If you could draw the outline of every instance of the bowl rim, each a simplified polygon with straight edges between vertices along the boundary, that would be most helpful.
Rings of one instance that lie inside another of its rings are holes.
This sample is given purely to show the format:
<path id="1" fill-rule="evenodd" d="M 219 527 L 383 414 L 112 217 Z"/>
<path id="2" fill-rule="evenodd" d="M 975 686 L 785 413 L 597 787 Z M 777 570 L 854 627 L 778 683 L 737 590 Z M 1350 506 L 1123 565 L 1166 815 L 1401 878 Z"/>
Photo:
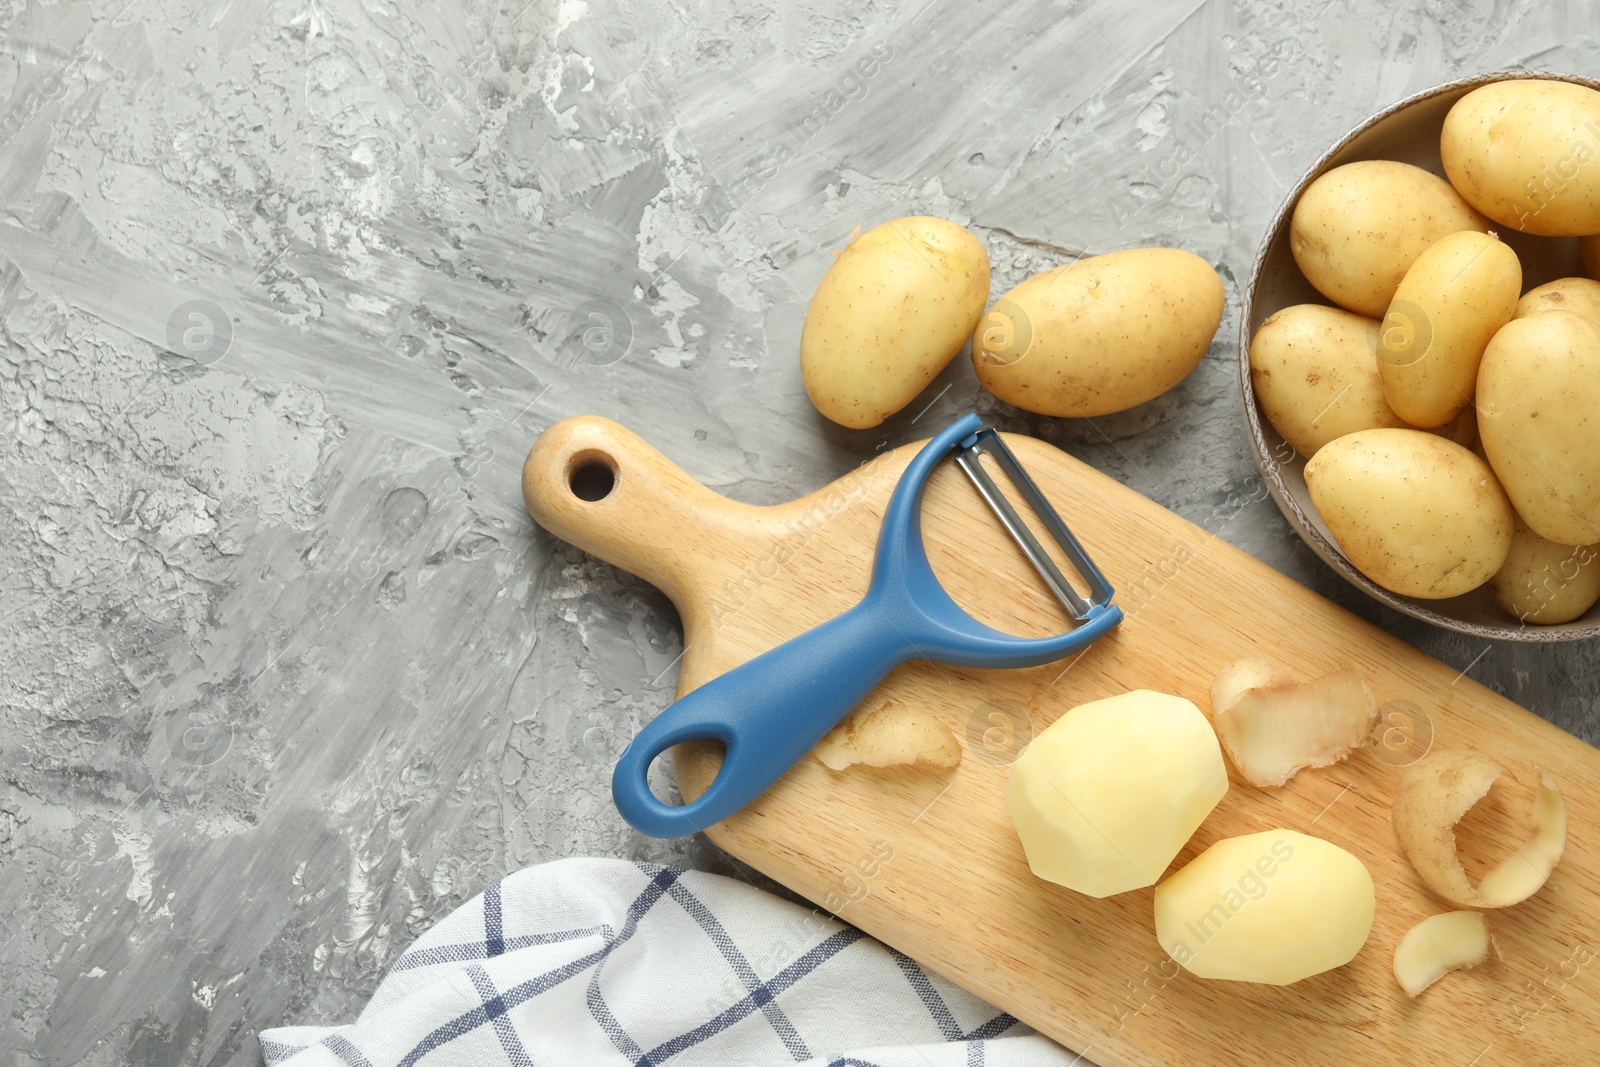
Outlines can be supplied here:
<path id="1" fill-rule="evenodd" d="M 1565 81 L 1600 91 L 1600 80 L 1576 74 L 1518 69 L 1488 72 L 1450 81 L 1419 91 L 1371 115 L 1335 142 L 1307 169 L 1273 214 L 1259 245 L 1242 295 L 1237 366 L 1242 401 L 1256 466 L 1268 488 L 1269 494 L 1294 530 L 1318 556 L 1348 582 L 1392 609 L 1442 628 L 1491 640 L 1525 643 L 1559 643 L 1600 637 L 1600 621 L 1582 626 L 1561 625 L 1546 627 L 1530 624 L 1492 626 L 1445 615 L 1427 606 L 1429 602 L 1401 596 L 1375 583 L 1355 568 L 1334 542 L 1322 533 L 1291 493 L 1278 464 L 1268 460 L 1273 448 L 1266 439 L 1250 371 L 1251 322 L 1268 253 L 1305 189 L 1328 169 L 1329 162 L 1370 129 L 1400 112 L 1438 96 L 1509 80 L 1542 80 Z"/>

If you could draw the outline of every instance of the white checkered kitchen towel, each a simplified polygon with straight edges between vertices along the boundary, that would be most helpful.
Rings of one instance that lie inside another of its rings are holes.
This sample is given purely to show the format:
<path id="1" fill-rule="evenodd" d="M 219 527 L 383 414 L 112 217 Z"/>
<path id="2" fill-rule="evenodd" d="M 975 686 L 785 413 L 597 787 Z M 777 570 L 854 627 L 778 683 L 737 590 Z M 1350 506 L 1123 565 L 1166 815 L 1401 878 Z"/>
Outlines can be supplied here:
<path id="1" fill-rule="evenodd" d="M 397 960 L 355 1023 L 334 1027 L 285 1027 L 261 1031 L 259 1043 L 268 1065 L 351 1067 L 457 1064 L 485 1067 L 551 1065 L 745 1065 L 784 1064 L 928 1067 L 981 1064 L 1066 1066 L 1082 1062 L 1042 1036 L 851 927 L 726 877 L 649 864 L 574 858 L 526 869 L 500 882 L 444 919 Z"/>

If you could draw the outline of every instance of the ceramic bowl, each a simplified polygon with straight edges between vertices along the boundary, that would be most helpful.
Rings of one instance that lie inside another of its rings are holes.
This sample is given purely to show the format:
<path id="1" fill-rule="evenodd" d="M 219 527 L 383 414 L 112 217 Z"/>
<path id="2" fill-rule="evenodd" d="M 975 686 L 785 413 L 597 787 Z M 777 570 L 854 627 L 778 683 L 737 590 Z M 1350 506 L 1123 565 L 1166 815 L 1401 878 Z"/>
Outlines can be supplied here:
<path id="1" fill-rule="evenodd" d="M 1388 159 L 1413 164 L 1443 177 L 1439 137 L 1449 108 L 1470 90 L 1492 81 L 1535 77 L 1568 81 L 1600 90 L 1600 81 L 1572 75 L 1512 71 L 1486 74 L 1438 86 L 1403 100 L 1371 117 L 1335 144 L 1298 182 L 1274 216 L 1258 252 L 1244 293 L 1238 367 L 1246 420 L 1257 464 L 1272 496 L 1290 524 L 1318 556 L 1350 582 L 1375 599 L 1403 613 L 1449 629 L 1491 639 L 1528 642 L 1558 642 L 1600 637 L 1600 603 L 1572 623 L 1543 626 L 1520 623 L 1496 604 L 1485 586 L 1459 597 L 1443 600 L 1423 600 L 1398 595 L 1369 580 L 1345 558 L 1312 504 L 1303 475 L 1303 456 L 1280 463 L 1276 457 L 1293 453 L 1263 415 L 1254 394 L 1249 366 L 1249 341 L 1263 321 L 1279 309 L 1302 303 L 1331 303 L 1314 290 L 1298 269 L 1289 246 L 1290 216 L 1301 193 L 1313 180 L 1332 168 L 1357 160 Z M 1524 290 L 1563 277 L 1583 275 L 1576 238 L 1535 237 L 1502 230 L 1499 235 L 1520 255 L 1524 274 Z"/>

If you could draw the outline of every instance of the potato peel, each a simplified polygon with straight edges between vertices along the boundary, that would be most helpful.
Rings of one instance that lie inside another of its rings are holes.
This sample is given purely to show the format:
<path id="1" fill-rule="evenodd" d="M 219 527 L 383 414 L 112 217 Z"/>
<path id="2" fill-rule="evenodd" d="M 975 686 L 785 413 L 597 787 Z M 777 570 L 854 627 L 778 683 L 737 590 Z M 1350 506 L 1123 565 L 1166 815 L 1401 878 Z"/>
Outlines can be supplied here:
<path id="1" fill-rule="evenodd" d="M 1526 900 L 1544 885 L 1564 851 L 1567 831 L 1567 810 L 1562 793 L 1552 777 L 1536 767 L 1540 783 L 1534 809 L 1534 834 L 1517 851 L 1485 875 L 1474 887 L 1457 854 L 1455 828 L 1465 814 L 1489 793 L 1491 786 L 1508 772 L 1498 762 L 1474 750 L 1439 748 L 1407 769 L 1398 787 L 1391 817 L 1403 852 L 1428 888 L 1450 903 L 1463 908 L 1503 908 Z"/>
<path id="2" fill-rule="evenodd" d="M 1481 879 L 1478 888 L 1479 896 L 1491 907 L 1501 907 L 1517 903 L 1533 895 L 1547 880 L 1563 854 L 1566 840 L 1568 816 L 1564 798 L 1552 777 L 1541 770 L 1534 814 L 1535 833 L 1515 854 L 1503 861 Z"/>
<path id="3" fill-rule="evenodd" d="M 1245 658 L 1231 664 L 1218 675 L 1211 686 L 1211 718 L 1225 752 L 1244 780 L 1259 787 L 1280 787 L 1301 770 L 1333 765 L 1364 744 L 1378 720 L 1377 705 L 1355 668 L 1343 666 L 1311 680 L 1300 681 L 1261 658 Z"/>
<path id="4" fill-rule="evenodd" d="M 1498 957 L 1498 951 L 1483 914 L 1476 911 L 1457 911 L 1431 916 L 1410 929 L 1397 944 L 1392 966 L 1397 980 L 1409 997 L 1416 997 L 1450 971 L 1474 967 L 1486 960 L 1492 950 Z"/>
<path id="5" fill-rule="evenodd" d="M 879 767 L 922 764 L 948 768 L 957 767 L 961 758 L 960 744 L 947 726 L 929 711 L 894 701 L 890 701 L 869 709 L 857 709 L 832 729 L 813 749 L 817 758 L 831 770 L 840 771 L 857 764 Z"/>

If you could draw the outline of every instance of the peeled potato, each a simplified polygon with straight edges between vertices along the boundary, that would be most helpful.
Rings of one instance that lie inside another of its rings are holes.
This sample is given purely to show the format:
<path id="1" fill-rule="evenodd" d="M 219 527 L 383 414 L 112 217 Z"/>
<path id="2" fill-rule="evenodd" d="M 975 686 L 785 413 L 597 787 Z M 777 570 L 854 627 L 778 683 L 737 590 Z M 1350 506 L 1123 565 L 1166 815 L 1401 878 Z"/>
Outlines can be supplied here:
<path id="1" fill-rule="evenodd" d="M 1550 541 L 1534 532 L 1518 517 L 1510 551 L 1505 562 L 1488 584 L 1494 598 L 1506 611 L 1527 622 L 1545 625 L 1569 622 L 1585 614 L 1600 598 L 1600 545 L 1569 546 Z"/>
<path id="2" fill-rule="evenodd" d="M 973 336 L 972 359 L 978 379 L 995 397 L 1025 410 L 1058 417 L 1095 417 L 1125 410 L 1157 397 L 1179 383 L 1203 359 L 1223 316 L 1225 292 L 1217 272 L 1199 256 L 1175 248 L 1145 248 L 1114 252 L 1085 259 L 1026 279 L 983 315 Z"/>
<path id="3" fill-rule="evenodd" d="M 1520 319 L 1543 311 L 1562 310 L 1578 314 L 1600 326 L 1600 282 L 1587 278 L 1564 278 L 1531 289 L 1518 301 L 1513 318 Z"/>
<path id="4" fill-rule="evenodd" d="M 1323 447 L 1303 471 L 1314 505 L 1343 553 L 1355 567 L 1377 584 L 1403 595 L 1433 600 L 1461 595 L 1483 584 L 1501 568 L 1510 552 L 1515 513 L 1488 464 L 1468 450 L 1440 436 L 1420 430 L 1378 429 L 1354 433 Z"/>
<path id="5" fill-rule="evenodd" d="M 1451 183 L 1473 207 L 1495 221 L 1527 233 L 1556 236 L 1580 236 L 1600 232 L 1600 91 L 1556 79 L 1512 79 L 1485 84 L 1457 100 L 1445 118 L 1440 141 L 1442 164 Z"/>
<path id="6" fill-rule="evenodd" d="M 1192 702 L 1176 696 L 1140 690 L 1074 707 L 1036 737 L 1012 765 L 1007 792 L 1007 804 L 1033 874 L 1095 898 L 1153 885 L 1225 793 L 1229 784 L 1218 741 L 1206 718 Z"/>
<path id="7" fill-rule="evenodd" d="M 806 389 L 817 410 L 835 422 L 854 429 L 876 426 L 911 402 L 961 350 L 983 311 L 990 287 L 990 266 L 983 244 L 970 231 L 946 219 L 918 216 L 891 220 L 855 238 L 825 273 L 807 310 L 800 339 L 801 370 Z"/>
<path id="8" fill-rule="evenodd" d="M 1385 402 L 1377 358 L 1379 322 L 1341 309 L 1307 303 L 1280 310 L 1264 321 L 1252 340 L 1249 353 L 1253 389 L 1269 422 L 1299 454 L 1310 458 L 1326 443 L 1358 430 L 1406 425 Z"/>
<path id="9" fill-rule="evenodd" d="M 1435 749 L 1405 771 L 1396 792 L 1391 818 L 1403 852 L 1428 888 L 1448 902 L 1462 908 L 1500 908 L 1519 903 L 1536 893 L 1546 882 L 1565 849 L 1567 830 L 1567 811 L 1564 799 L 1552 776 L 1535 768 L 1539 779 L 1532 834 L 1525 844 L 1473 885 L 1457 855 L 1455 826 L 1507 771 L 1490 757 L 1469 749 Z"/>
<path id="10" fill-rule="evenodd" d="M 1446 181 L 1418 167 L 1385 159 L 1347 163 L 1316 178 L 1297 200 L 1290 223 L 1290 251 L 1305 277 L 1318 291 L 1342 307 L 1374 319 L 1383 317 L 1404 275 L 1425 249 L 1446 235 L 1463 230 L 1488 230 L 1489 221 L 1472 208 Z"/>
<path id="11" fill-rule="evenodd" d="M 1286 985 L 1351 962 L 1370 935 L 1375 909 L 1375 889 L 1369 872 L 1359 858 L 1329 842 L 1284 828 L 1219 841 L 1162 883 L 1155 892 L 1155 923 L 1159 944 L 1180 966 L 1203 978 Z"/>

